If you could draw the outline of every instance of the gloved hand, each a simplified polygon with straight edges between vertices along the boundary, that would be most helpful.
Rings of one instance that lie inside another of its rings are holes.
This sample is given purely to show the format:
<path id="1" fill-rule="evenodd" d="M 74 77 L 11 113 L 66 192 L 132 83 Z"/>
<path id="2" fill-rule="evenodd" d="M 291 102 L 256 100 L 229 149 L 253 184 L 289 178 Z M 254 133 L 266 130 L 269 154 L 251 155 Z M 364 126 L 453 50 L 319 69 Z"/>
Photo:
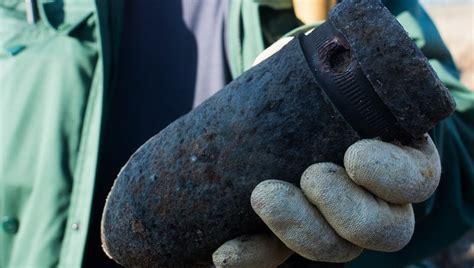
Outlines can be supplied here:
<path id="1" fill-rule="evenodd" d="M 251 196 L 251 206 L 274 234 L 260 234 L 245 236 L 226 242 L 213 253 L 214 264 L 218 267 L 275 267 L 283 262 L 294 252 L 310 260 L 328 262 L 346 262 L 355 258 L 361 253 L 363 248 L 388 252 L 400 250 L 409 242 L 414 230 L 414 215 L 411 203 L 421 202 L 427 199 L 435 190 L 439 182 L 441 169 L 439 156 L 432 140 L 427 134 L 423 140 L 415 142 L 410 147 L 388 143 L 375 139 L 358 141 L 347 149 L 344 158 L 344 167 L 331 163 L 318 163 L 308 167 L 301 177 L 300 189 L 289 183 L 277 180 L 266 180 L 257 185 Z"/>

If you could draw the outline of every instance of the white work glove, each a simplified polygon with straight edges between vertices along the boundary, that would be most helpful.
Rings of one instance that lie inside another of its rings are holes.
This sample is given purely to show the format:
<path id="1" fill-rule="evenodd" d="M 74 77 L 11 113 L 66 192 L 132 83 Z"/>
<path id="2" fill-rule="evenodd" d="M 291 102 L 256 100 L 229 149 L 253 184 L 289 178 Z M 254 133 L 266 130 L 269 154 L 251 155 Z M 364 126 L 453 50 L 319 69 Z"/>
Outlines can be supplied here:
<path id="1" fill-rule="evenodd" d="M 251 204 L 254 210 L 274 234 L 259 234 L 243 236 L 226 242 L 213 253 L 213 262 L 218 267 L 275 267 L 281 264 L 294 252 L 310 260 L 326 262 L 347 262 L 357 257 L 364 248 L 378 251 L 393 252 L 401 249 L 409 242 L 414 230 L 414 215 L 411 203 L 423 202 L 434 192 L 439 182 L 441 170 L 440 159 L 436 148 L 430 136 L 426 135 L 423 139 L 414 143 L 410 147 L 388 143 L 375 139 L 358 141 L 347 149 L 344 158 L 344 167 L 331 163 L 318 163 L 308 167 L 301 177 L 300 185 L 301 189 L 290 183 L 277 180 L 266 180 L 257 185 L 251 196 Z M 270 56 L 292 39 L 285 37 L 257 56 L 255 65 Z"/>
<path id="2" fill-rule="evenodd" d="M 277 180 L 266 180 L 257 185 L 251 196 L 251 204 L 254 210 L 275 235 L 261 234 L 240 237 L 225 243 L 214 252 L 213 257 L 214 264 L 218 267 L 275 267 L 282 263 L 294 252 L 310 260 L 328 262 L 346 262 L 355 258 L 361 253 L 363 248 L 380 251 L 390 252 L 400 250 L 409 242 L 414 230 L 414 215 L 411 203 L 423 202 L 434 192 L 439 182 L 441 169 L 439 156 L 432 140 L 426 135 L 423 139 L 410 147 L 388 143 L 375 139 L 358 141 L 347 149 L 344 158 L 344 168 L 332 163 L 317 163 L 306 169 L 301 178 L 300 185 L 301 189 L 290 183 Z"/>

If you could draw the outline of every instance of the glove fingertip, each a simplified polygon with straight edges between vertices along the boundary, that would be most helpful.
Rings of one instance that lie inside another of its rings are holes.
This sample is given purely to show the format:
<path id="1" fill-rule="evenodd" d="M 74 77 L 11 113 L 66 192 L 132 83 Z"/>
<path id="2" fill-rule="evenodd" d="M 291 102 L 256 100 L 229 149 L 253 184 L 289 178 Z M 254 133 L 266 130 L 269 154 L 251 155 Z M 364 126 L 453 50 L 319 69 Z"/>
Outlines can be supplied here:
<path id="1" fill-rule="evenodd" d="M 233 267 L 276 267 L 285 261 L 293 252 L 281 243 L 278 239 L 271 235 L 267 234 L 259 234 L 255 235 L 245 235 L 226 242 L 214 252 L 212 256 L 215 267 L 224 267 L 228 268 Z"/>

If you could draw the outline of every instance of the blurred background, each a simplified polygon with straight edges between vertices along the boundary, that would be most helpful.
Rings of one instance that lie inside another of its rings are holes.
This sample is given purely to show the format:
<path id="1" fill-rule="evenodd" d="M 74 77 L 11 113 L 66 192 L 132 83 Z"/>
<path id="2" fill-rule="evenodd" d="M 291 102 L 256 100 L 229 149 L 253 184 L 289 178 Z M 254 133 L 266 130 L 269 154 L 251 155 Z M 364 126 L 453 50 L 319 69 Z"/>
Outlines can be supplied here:
<path id="1" fill-rule="evenodd" d="M 434 21 L 443 38 L 450 50 L 458 67 L 462 73 L 462 80 L 465 85 L 474 91 L 474 0 L 423 0 L 421 1 Z M 474 268 L 474 230 L 472 230 L 455 244 L 431 259 L 432 262 L 441 267 L 466 268 Z"/>
<path id="2" fill-rule="evenodd" d="M 472 91 L 474 88 L 474 0 L 422 0 L 422 2 L 431 16 L 453 55 L 455 61 L 462 72 L 462 80 Z"/>

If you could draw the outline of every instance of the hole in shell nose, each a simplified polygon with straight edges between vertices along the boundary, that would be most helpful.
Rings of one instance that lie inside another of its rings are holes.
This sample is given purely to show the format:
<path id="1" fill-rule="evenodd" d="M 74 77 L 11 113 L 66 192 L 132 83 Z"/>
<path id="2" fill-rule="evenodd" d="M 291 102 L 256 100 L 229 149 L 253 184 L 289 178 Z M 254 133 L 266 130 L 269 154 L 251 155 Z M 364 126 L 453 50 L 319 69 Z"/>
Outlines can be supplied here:
<path id="1" fill-rule="evenodd" d="M 351 53 L 350 49 L 347 48 L 341 45 L 336 45 L 328 54 L 328 61 L 330 68 L 333 72 L 340 73 L 345 72 L 348 68 L 352 60 Z"/>

